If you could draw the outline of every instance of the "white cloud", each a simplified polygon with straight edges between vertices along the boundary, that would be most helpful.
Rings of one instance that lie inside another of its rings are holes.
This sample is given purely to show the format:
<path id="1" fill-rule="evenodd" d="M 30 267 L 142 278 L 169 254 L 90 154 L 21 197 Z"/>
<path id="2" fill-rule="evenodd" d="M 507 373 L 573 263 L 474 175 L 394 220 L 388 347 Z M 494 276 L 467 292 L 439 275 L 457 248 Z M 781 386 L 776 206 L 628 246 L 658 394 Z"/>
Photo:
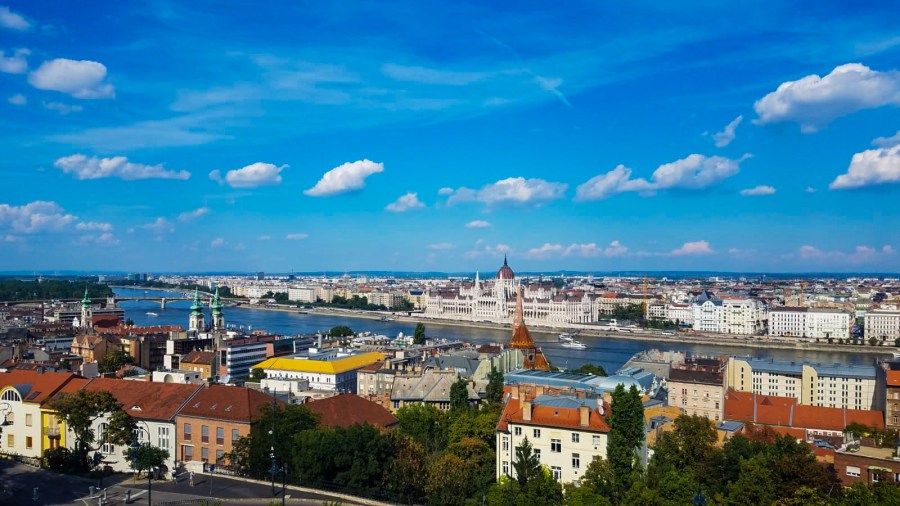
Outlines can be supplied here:
<path id="1" fill-rule="evenodd" d="M 437 251 L 444 251 L 449 250 L 454 248 L 454 245 L 451 243 L 441 242 L 443 243 L 435 243 L 428 246 L 429 249 Z"/>
<path id="2" fill-rule="evenodd" d="M 425 204 L 418 200 L 417 193 L 413 192 L 409 192 L 399 198 L 395 201 L 387 205 L 385 209 L 391 212 L 404 212 L 411 209 L 421 208 L 425 207 Z"/>
<path id="3" fill-rule="evenodd" d="M 418 83 L 457 86 L 464 86 L 481 80 L 490 76 L 490 74 L 485 72 L 446 71 L 417 66 L 407 66 L 388 63 L 381 66 L 381 70 L 383 74 L 398 81 L 414 82 Z"/>
<path id="4" fill-rule="evenodd" d="M 76 230 L 83 231 L 92 231 L 111 232 L 114 228 L 112 224 L 103 222 L 81 222 L 76 225 Z"/>
<path id="5" fill-rule="evenodd" d="M 178 217 L 178 221 L 185 222 L 193 220 L 204 216 L 210 212 L 210 209 L 207 207 L 202 207 L 197 209 L 180 213 Z"/>
<path id="6" fill-rule="evenodd" d="M 829 189 L 850 189 L 885 184 L 893 184 L 900 183 L 900 143 L 892 147 L 867 150 L 853 155 L 847 173 L 840 175 L 829 185 Z"/>
<path id="7" fill-rule="evenodd" d="M 20 94 L 14 94 L 8 98 L 8 102 L 13 105 L 20 106 L 26 105 L 28 101 L 24 95 Z"/>
<path id="8" fill-rule="evenodd" d="M 66 173 L 75 175 L 76 179 L 85 180 L 107 178 L 113 177 L 129 181 L 145 179 L 171 179 L 186 180 L 190 178 L 191 174 L 185 170 L 177 171 L 171 171 L 165 170 L 162 164 L 156 165 L 147 165 L 128 162 L 127 158 L 123 156 L 108 158 L 88 157 L 82 154 L 77 154 L 60 158 L 53 165 Z"/>
<path id="9" fill-rule="evenodd" d="M 58 231 L 78 219 L 74 215 L 66 213 L 64 209 L 56 203 L 51 201 L 36 201 L 20 206 L 11 206 L 7 204 L 0 204 L 0 230 L 9 230 L 19 233 L 32 233 L 44 231 Z"/>
<path id="10" fill-rule="evenodd" d="M 619 240 L 613 240 L 604 250 L 604 255 L 609 257 L 618 256 L 626 254 L 629 250 L 627 246 L 622 245 Z"/>
<path id="11" fill-rule="evenodd" d="M 259 241 L 267 241 L 271 240 L 271 236 L 267 235 L 261 235 L 256 239 Z"/>
<path id="12" fill-rule="evenodd" d="M 740 191 L 740 195 L 745 196 L 760 196 L 771 195 L 777 192 L 774 187 L 766 185 L 759 185 L 753 188 L 745 189 Z"/>
<path id="13" fill-rule="evenodd" d="M 2 240 L 5 242 L 11 242 L 9 243 L 18 242 L 24 242 L 24 238 L 14 235 L 8 234 L 4 236 L 3 236 Z"/>
<path id="14" fill-rule="evenodd" d="M 727 125 L 725 127 L 723 131 L 715 133 L 712 137 L 716 147 L 724 147 L 730 144 L 735 138 L 735 130 L 743 119 L 743 115 L 740 115 Z"/>
<path id="15" fill-rule="evenodd" d="M 242 168 L 228 171 L 223 179 L 219 170 L 214 170 L 209 173 L 210 179 L 221 183 L 226 183 L 233 188 L 254 188 L 262 186 L 270 186 L 279 185 L 283 179 L 280 173 L 289 165 L 276 166 L 272 164 L 260 162 L 257 162 Z"/>
<path id="16" fill-rule="evenodd" d="M 879 137 L 873 140 L 873 145 L 884 148 L 888 148 L 893 147 L 900 144 L 900 130 L 897 133 L 890 137 Z"/>
<path id="17" fill-rule="evenodd" d="M 858 63 L 851 63 L 838 66 L 829 74 L 823 77 L 813 74 L 794 81 L 787 81 L 778 86 L 777 90 L 768 94 L 754 104 L 754 109 L 760 117 L 753 122 L 759 124 L 786 122 L 794 122 L 800 124 L 801 132 L 814 132 L 827 125 L 836 118 L 861 110 L 890 105 L 900 105 L 900 71 L 878 72 Z"/>
<path id="18" fill-rule="evenodd" d="M 446 196 L 451 195 L 454 193 L 454 189 L 450 187 L 443 187 L 438 190 L 438 194 L 442 196 Z"/>
<path id="19" fill-rule="evenodd" d="M 653 195 L 655 191 L 671 189 L 704 189 L 718 184 L 739 172 L 741 163 L 752 155 L 746 154 L 737 159 L 715 156 L 708 157 L 698 154 L 691 154 L 685 158 L 661 165 L 653 173 L 650 181 L 640 178 L 631 179 L 633 169 L 620 165 L 611 171 L 592 178 L 577 187 L 575 201 L 601 200 L 625 192 L 638 192 L 645 196 Z"/>
<path id="20" fill-rule="evenodd" d="M 546 243 L 539 247 L 529 249 L 526 253 L 526 256 L 530 258 L 535 258 L 542 259 L 557 255 L 562 253 L 564 249 L 562 245 L 558 244 Z"/>
<path id="21" fill-rule="evenodd" d="M 546 243 L 539 247 L 530 249 L 525 255 L 530 258 L 543 259 L 558 257 L 567 257 L 574 256 L 588 258 L 601 257 L 614 257 L 626 254 L 629 250 L 626 246 L 622 245 L 618 240 L 614 240 L 606 247 L 600 247 L 595 243 L 573 243 L 567 246 L 564 246 L 560 244 Z"/>
<path id="22" fill-rule="evenodd" d="M 484 256 L 499 257 L 512 251 L 512 250 L 507 244 L 485 245 L 483 240 L 478 240 L 475 244 L 475 248 L 466 252 L 464 256 L 468 259 L 472 259 Z"/>
<path id="23" fill-rule="evenodd" d="M 817 192 L 817 189 L 813 187 L 809 186 L 807 186 L 804 191 L 807 193 L 813 193 Z"/>
<path id="24" fill-rule="evenodd" d="M 286 239 L 291 240 L 303 240 L 309 238 L 308 234 L 304 233 L 291 233 L 286 235 Z"/>
<path id="25" fill-rule="evenodd" d="M 801 259 L 805 260 L 821 262 L 846 263 L 863 263 L 881 260 L 896 253 L 891 245 L 885 245 L 880 249 L 864 245 L 859 245 L 851 252 L 846 252 L 837 250 L 825 251 L 810 245 L 803 245 L 797 250 L 797 254 Z"/>
<path id="26" fill-rule="evenodd" d="M 81 236 L 78 241 L 83 244 L 90 244 L 92 243 L 102 245 L 110 246 L 119 244 L 120 241 L 110 232 L 105 232 L 98 235 L 90 234 Z"/>
<path id="27" fill-rule="evenodd" d="M 488 228 L 492 226 L 488 221 L 482 220 L 474 220 L 467 223 L 465 227 L 469 229 L 475 229 Z"/>
<path id="28" fill-rule="evenodd" d="M 696 255 L 712 254 L 714 252 L 707 241 L 701 240 L 702 241 L 686 242 L 680 248 L 673 250 L 670 254 L 675 256 Z"/>
<path id="29" fill-rule="evenodd" d="M 509 203 L 514 204 L 540 204 L 564 197 L 568 185 L 563 183 L 549 182 L 539 178 L 527 179 L 520 177 L 512 177 L 488 184 L 477 190 L 470 189 L 464 187 L 454 190 L 447 200 L 448 204 L 459 202 L 476 201 L 489 205 Z"/>
<path id="30" fill-rule="evenodd" d="M 7 6 L 0 6 L 0 27 L 6 28 L 19 31 L 25 31 L 31 28 L 31 23 L 26 18 L 19 14 L 12 11 Z"/>
<path id="31" fill-rule="evenodd" d="M 40 67 L 29 74 L 28 81 L 35 88 L 62 92 L 81 99 L 103 99 L 115 97 L 115 89 L 112 84 L 104 82 L 107 72 L 106 66 L 98 62 L 83 60 L 56 59 L 42 63 Z"/>
<path id="32" fill-rule="evenodd" d="M 325 173 L 313 188 L 303 191 L 307 196 L 330 196 L 361 189 L 365 186 L 365 179 L 372 174 L 383 172 L 384 168 L 382 163 L 373 162 L 367 159 L 345 163 Z"/>
<path id="33" fill-rule="evenodd" d="M 57 112 L 62 115 L 68 114 L 72 112 L 81 112 L 83 109 L 83 107 L 79 105 L 70 105 L 58 102 L 46 102 L 42 104 L 45 109 L 52 110 Z"/>
<path id="34" fill-rule="evenodd" d="M 221 247 L 225 245 L 225 241 L 224 238 L 219 237 L 214 239 L 213 239 L 210 244 L 211 249 L 212 248 L 217 248 Z"/>
<path id="35" fill-rule="evenodd" d="M 12 55 L 8 57 L 6 56 L 4 51 L 0 50 L 0 72 L 14 74 L 23 74 L 27 72 L 28 68 L 27 58 L 30 54 L 29 50 L 25 48 L 21 48 L 14 51 Z"/>
<path id="36" fill-rule="evenodd" d="M 157 234 L 161 234 L 174 232 L 175 229 L 169 221 L 162 217 L 158 217 L 155 221 L 148 224 L 143 225 L 143 228 L 150 230 Z"/>

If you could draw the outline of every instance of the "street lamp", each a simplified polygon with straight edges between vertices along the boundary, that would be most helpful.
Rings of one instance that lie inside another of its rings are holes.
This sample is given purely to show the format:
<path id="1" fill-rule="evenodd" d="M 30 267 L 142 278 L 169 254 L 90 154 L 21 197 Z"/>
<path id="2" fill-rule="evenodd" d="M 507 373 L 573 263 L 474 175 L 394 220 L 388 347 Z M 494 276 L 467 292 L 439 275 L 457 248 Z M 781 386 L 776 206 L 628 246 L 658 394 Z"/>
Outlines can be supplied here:
<path id="1" fill-rule="evenodd" d="M 132 467 L 137 474 L 137 450 L 143 445 L 139 445 L 137 440 L 139 439 L 137 435 L 141 432 L 145 432 L 147 435 L 147 441 L 146 445 L 148 453 L 147 457 L 148 463 L 147 475 L 148 483 L 148 505 L 152 505 L 152 495 L 151 464 L 149 460 L 150 440 L 151 436 L 150 431 L 145 422 L 141 421 L 137 422 L 146 425 L 143 427 L 136 425 L 134 441 L 130 447 L 132 451 Z"/>
<path id="2" fill-rule="evenodd" d="M 275 453 L 275 426 L 277 402 L 276 391 L 273 387 L 272 392 L 272 429 L 270 430 L 271 438 L 270 456 L 271 460 L 271 465 L 269 472 L 272 477 L 272 496 L 276 496 L 275 481 L 276 475 L 281 472 L 282 475 L 282 505 L 285 506 L 286 474 L 287 470 L 286 465 L 279 467 L 277 464 Z"/>
<path id="3" fill-rule="evenodd" d="M 512 473 L 514 468 L 515 456 L 515 447 L 513 443 L 513 434 L 512 419 L 510 415 L 506 415 L 507 429 L 509 432 L 510 441 L 509 442 L 510 462 L 507 474 L 509 491 L 509 502 L 510 506 L 515 506 L 515 498 L 513 488 L 513 480 Z"/>
<path id="4" fill-rule="evenodd" d="M 703 496 L 701 487 L 702 486 L 698 485 L 697 493 L 692 500 L 693 504 L 698 506 L 702 506 L 707 504 L 707 499 Z"/>

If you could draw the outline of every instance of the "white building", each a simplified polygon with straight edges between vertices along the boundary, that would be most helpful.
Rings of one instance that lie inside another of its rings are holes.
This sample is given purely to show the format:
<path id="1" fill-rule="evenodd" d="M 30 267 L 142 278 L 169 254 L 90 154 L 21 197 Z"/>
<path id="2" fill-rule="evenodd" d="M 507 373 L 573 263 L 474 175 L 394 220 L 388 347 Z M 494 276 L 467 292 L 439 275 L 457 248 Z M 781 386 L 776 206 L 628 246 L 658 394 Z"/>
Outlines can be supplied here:
<path id="1" fill-rule="evenodd" d="M 764 331 L 766 327 L 766 305 L 759 300 L 743 297 L 724 296 L 720 298 L 711 296 L 708 292 L 704 292 L 692 302 L 693 322 L 693 329 L 703 332 L 746 335 L 755 335 Z"/>
<path id="2" fill-rule="evenodd" d="M 890 306 L 867 311 L 864 317 L 864 333 L 865 341 L 873 337 L 879 340 L 893 343 L 896 339 L 900 338 L 900 310 L 893 306 Z"/>
<path id="3" fill-rule="evenodd" d="M 867 410 L 882 409 L 883 400 L 878 396 L 879 388 L 874 365 L 865 366 L 793 362 L 741 357 L 729 357 L 726 373 L 726 386 L 739 391 L 751 392 L 761 395 L 797 398 L 800 404 L 819 406 Z"/>
<path id="4" fill-rule="evenodd" d="M 512 464 L 516 449 L 527 438 L 541 463 L 549 469 L 555 479 L 563 483 L 571 483 L 579 480 L 595 456 L 606 458 L 609 427 L 605 418 L 605 406 L 597 399 L 590 399 L 551 395 L 539 395 L 535 398 L 527 395 L 523 387 L 513 388 L 497 427 L 496 440 L 496 478 L 506 475 L 515 478 L 515 470 Z"/>
<path id="5" fill-rule="evenodd" d="M 288 288 L 288 298 L 289 300 L 301 303 L 311 303 L 316 302 L 316 289 L 312 287 L 297 287 L 297 288 Z"/>
<path id="6" fill-rule="evenodd" d="M 252 369 L 261 369 L 266 373 L 266 377 L 277 380 L 307 380 L 310 388 L 314 389 L 341 392 L 356 393 L 357 385 L 357 370 L 365 366 L 384 360 L 384 355 L 378 352 L 358 353 L 352 353 L 334 349 L 319 353 L 311 349 L 309 355 L 286 357 L 274 357 L 254 365 Z"/>
<path id="7" fill-rule="evenodd" d="M 769 328 L 768 335 L 775 336 L 832 339 L 847 339 L 851 336 L 852 322 L 852 316 L 845 311 L 829 308 L 785 307 L 774 308 L 768 311 L 768 322 Z"/>

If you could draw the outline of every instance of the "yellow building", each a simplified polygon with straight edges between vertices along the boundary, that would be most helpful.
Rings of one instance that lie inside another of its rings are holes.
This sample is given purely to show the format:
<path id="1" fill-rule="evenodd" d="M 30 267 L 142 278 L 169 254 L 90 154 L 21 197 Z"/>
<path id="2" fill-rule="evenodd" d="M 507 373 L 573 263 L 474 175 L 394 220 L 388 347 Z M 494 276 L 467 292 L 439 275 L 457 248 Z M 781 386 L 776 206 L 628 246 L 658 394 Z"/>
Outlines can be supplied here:
<path id="1" fill-rule="evenodd" d="M 268 379 L 299 380 L 308 380 L 310 388 L 315 389 L 352 393 L 356 393 L 357 387 L 357 370 L 368 365 L 384 360 L 385 356 L 379 352 L 356 353 L 342 352 L 338 350 L 330 350 L 320 353 L 312 352 L 309 356 L 289 357 L 276 357 L 270 358 L 250 368 L 261 369 L 265 372 Z"/>

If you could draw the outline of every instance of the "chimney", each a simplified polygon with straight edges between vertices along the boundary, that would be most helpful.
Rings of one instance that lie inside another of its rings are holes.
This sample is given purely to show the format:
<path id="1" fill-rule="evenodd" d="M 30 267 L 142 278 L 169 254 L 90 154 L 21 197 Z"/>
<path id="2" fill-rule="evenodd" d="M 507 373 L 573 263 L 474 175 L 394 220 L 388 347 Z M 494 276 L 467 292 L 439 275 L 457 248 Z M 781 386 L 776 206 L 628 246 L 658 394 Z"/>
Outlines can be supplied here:
<path id="1" fill-rule="evenodd" d="M 544 386 L 542 385 L 537 385 L 536 388 L 535 397 L 540 396 L 544 394 Z"/>
<path id="2" fill-rule="evenodd" d="M 532 415 L 532 401 L 522 401 L 523 421 L 531 421 Z"/>
<path id="3" fill-rule="evenodd" d="M 580 422 L 580 426 L 585 427 L 589 426 L 590 412 L 590 408 L 582 404 L 579 408 Z"/>
<path id="4" fill-rule="evenodd" d="M 511 399 L 518 400 L 519 398 L 519 385 L 512 385 L 510 389 L 511 395 Z"/>

